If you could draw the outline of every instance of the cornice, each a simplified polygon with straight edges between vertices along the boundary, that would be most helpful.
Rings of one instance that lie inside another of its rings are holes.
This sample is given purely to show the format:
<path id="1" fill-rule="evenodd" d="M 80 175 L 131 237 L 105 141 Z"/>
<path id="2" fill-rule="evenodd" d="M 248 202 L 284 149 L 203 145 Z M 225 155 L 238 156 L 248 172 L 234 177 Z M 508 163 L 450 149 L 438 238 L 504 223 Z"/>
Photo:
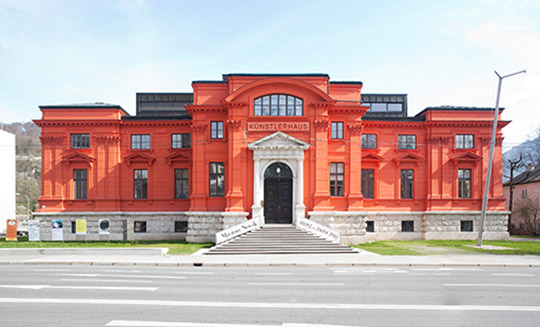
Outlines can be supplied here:
<path id="1" fill-rule="evenodd" d="M 42 136 L 41 138 L 40 136 L 41 143 L 45 145 L 45 144 L 50 145 L 58 145 L 63 143 L 66 138 L 67 137 L 61 136 Z"/>
<path id="2" fill-rule="evenodd" d="M 46 126 L 118 126 L 122 124 L 122 121 L 118 120 L 35 120 L 36 125 L 41 126 L 39 127 Z"/>
<path id="3" fill-rule="evenodd" d="M 329 127 L 329 120 L 327 119 L 322 119 L 318 120 L 314 120 L 313 123 L 314 128 L 315 126 L 316 131 L 327 131 Z"/>
<path id="4" fill-rule="evenodd" d="M 222 112 L 227 108 L 222 105 L 188 105 L 184 107 L 191 113 L 194 112 Z"/>
<path id="5" fill-rule="evenodd" d="M 179 120 L 166 120 L 162 121 L 154 120 L 142 121 L 138 120 L 136 121 L 125 121 L 124 120 L 123 125 L 127 127 L 138 126 L 177 126 L 190 127 L 192 123 L 191 121 Z"/>
<path id="6" fill-rule="evenodd" d="M 364 120 L 362 122 L 365 127 L 392 127 L 390 128 L 397 127 L 407 127 L 414 128 L 423 127 L 425 126 L 425 122 L 421 121 L 420 122 L 400 121 L 368 121 Z"/>
<path id="7" fill-rule="evenodd" d="M 363 126 L 361 123 L 353 123 L 348 125 L 349 131 L 352 135 L 360 135 L 362 134 Z"/>

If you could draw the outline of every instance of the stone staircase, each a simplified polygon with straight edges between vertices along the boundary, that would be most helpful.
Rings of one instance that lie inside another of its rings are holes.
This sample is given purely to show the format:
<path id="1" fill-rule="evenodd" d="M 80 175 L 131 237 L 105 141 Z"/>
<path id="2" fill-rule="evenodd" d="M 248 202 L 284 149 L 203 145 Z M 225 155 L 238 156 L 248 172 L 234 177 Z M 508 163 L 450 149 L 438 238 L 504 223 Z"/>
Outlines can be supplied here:
<path id="1" fill-rule="evenodd" d="M 331 242 L 300 229 L 292 225 L 273 225 L 267 224 L 258 229 L 214 247 L 204 254 L 209 255 L 236 255 L 285 254 L 353 254 L 358 252 L 349 247 Z"/>

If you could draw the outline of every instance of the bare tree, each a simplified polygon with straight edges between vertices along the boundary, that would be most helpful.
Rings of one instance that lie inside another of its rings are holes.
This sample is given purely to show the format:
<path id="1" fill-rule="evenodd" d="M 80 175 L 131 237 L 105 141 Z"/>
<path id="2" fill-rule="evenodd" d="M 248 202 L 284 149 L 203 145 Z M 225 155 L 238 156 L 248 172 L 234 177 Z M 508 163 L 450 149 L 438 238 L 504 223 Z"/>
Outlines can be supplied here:
<path id="1" fill-rule="evenodd" d="M 508 228 L 511 229 L 512 223 L 513 198 L 514 190 L 515 187 L 514 182 L 514 172 L 520 169 L 525 165 L 522 153 L 520 153 L 518 158 L 513 160 L 511 159 L 505 159 L 504 164 L 508 166 L 509 176 L 504 176 L 509 178 L 508 184 L 509 188 L 509 205 L 508 210 L 511 212 L 508 216 Z"/>

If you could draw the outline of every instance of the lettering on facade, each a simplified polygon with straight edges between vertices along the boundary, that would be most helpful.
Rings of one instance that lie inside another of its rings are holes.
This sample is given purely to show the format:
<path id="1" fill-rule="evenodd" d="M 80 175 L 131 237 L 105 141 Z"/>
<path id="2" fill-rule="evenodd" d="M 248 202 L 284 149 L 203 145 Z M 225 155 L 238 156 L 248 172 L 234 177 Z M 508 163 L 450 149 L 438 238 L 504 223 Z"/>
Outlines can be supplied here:
<path id="1" fill-rule="evenodd" d="M 309 132 L 309 122 L 248 122 L 247 129 L 248 127 L 248 131 L 292 131 Z"/>
<path id="2" fill-rule="evenodd" d="M 301 218 L 297 218 L 297 226 L 312 233 L 322 237 L 328 240 L 336 243 L 340 243 L 340 234 L 324 226 L 309 220 Z"/>
<path id="3" fill-rule="evenodd" d="M 259 223 L 255 220 L 252 219 L 248 221 L 217 233 L 216 236 L 216 244 L 220 244 L 224 242 L 251 231 L 260 227 Z"/>

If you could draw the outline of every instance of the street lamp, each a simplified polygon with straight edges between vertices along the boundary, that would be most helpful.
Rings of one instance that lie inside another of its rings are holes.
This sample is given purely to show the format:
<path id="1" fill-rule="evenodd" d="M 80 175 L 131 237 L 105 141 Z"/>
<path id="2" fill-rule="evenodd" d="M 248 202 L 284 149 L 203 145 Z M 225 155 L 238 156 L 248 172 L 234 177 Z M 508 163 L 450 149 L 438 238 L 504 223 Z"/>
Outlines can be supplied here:
<path id="1" fill-rule="evenodd" d="M 478 239 L 477 246 L 480 247 L 482 246 L 482 241 L 485 223 L 489 189 L 492 169 L 493 160 L 497 126 L 498 117 L 499 109 L 499 104 L 502 82 L 503 79 L 508 77 L 527 72 L 524 70 L 503 76 L 500 76 L 495 70 L 495 73 L 499 78 L 494 119 L 490 149 L 488 168 L 486 180 L 485 185 L 482 207 L 480 226 L 478 235 Z"/>
<path id="2" fill-rule="evenodd" d="M 25 196 L 27 200 L 27 220 L 29 220 L 30 216 L 29 210 L 30 200 L 28 195 L 20 193 L 16 193 L 16 195 L 21 196 Z"/>

